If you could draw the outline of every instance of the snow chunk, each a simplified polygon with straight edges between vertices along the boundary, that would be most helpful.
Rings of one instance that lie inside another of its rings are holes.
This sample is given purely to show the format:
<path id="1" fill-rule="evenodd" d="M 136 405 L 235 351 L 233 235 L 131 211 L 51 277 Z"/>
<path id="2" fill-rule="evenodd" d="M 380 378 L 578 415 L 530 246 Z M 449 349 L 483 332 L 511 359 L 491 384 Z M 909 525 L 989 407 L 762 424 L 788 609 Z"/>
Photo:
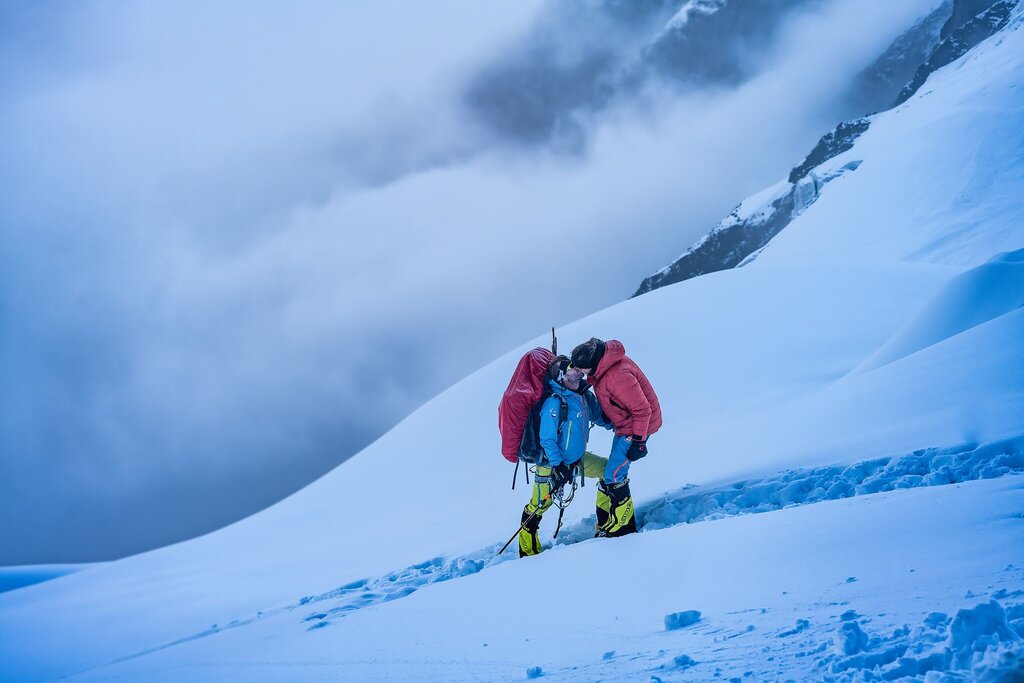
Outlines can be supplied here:
<path id="1" fill-rule="evenodd" d="M 1020 640 L 1020 636 L 1007 624 L 1006 615 L 1001 605 L 994 599 L 970 609 L 960 609 L 949 628 L 948 646 L 956 652 L 956 659 L 959 664 L 965 665 L 971 661 L 975 652 L 983 652 L 988 648 L 1003 643 Z"/>
<path id="2" fill-rule="evenodd" d="M 674 630 L 686 627 L 694 624 L 700 621 L 701 617 L 701 612 L 696 610 L 688 610 L 686 611 L 669 614 L 664 617 L 665 630 Z"/>
<path id="3" fill-rule="evenodd" d="M 868 643 L 869 639 L 867 635 L 856 621 L 847 621 L 842 624 L 840 631 L 839 639 L 836 645 L 837 649 L 840 653 L 848 656 L 856 654 L 865 649 Z"/>
<path id="4" fill-rule="evenodd" d="M 676 667 L 680 669 L 688 668 L 694 666 L 698 663 L 688 655 L 680 655 L 675 657 L 673 661 Z"/>

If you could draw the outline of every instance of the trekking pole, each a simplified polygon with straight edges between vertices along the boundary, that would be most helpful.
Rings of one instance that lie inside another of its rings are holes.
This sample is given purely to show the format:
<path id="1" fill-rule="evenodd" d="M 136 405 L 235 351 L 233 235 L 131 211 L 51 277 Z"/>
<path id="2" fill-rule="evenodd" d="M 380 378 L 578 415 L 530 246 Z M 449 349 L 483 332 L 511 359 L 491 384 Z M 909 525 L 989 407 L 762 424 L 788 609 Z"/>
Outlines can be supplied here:
<path id="1" fill-rule="evenodd" d="M 557 350 L 557 338 L 555 334 L 555 328 L 553 325 L 552 330 L 552 353 L 556 356 L 558 355 Z"/>

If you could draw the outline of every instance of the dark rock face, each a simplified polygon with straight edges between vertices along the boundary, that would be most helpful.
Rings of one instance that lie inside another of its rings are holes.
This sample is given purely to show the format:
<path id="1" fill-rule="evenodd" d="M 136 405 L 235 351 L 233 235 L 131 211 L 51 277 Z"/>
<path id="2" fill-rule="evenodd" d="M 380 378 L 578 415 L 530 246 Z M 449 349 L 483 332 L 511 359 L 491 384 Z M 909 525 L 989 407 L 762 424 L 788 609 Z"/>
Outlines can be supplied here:
<path id="1" fill-rule="evenodd" d="M 914 76 L 916 69 L 926 61 L 943 37 L 941 33 L 953 12 L 953 0 L 946 0 L 942 4 L 895 40 L 882 55 L 856 77 L 850 91 L 851 104 L 860 111 L 872 113 L 889 108 L 902 89 Z"/>
<path id="2" fill-rule="evenodd" d="M 749 199 L 738 207 L 715 228 L 672 263 L 644 280 L 633 296 L 638 296 L 658 288 L 679 282 L 704 274 L 741 266 L 748 262 L 782 230 L 817 200 L 824 185 L 847 172 L 855 170 L 861 162 L 854 160 L 836 169 L 817 174 L 811 170 L 797 181 L 780 183 L 775 192 L 766 197 L 762 206 L 748 207 Z"/>
<path id="3" fill-rule="evenodd" d="M 662 287 L 689 279 L 704 274 L 735 267 L 745 258 L 765 245 L 784 227 L 793 219 L 794 194 L 791 190 L 773 201 L 763 214 L 752 220 L 741 220 L 736 210 L 719 225 L 675 261 L 661 271 L 645 278 L 633 296 L 638 296 Z"/>
<path id="4" fill-rule="evenodd" d="M 995 0 L 955 0 L 951 13 L 947 21 L 942 28 L 941 39 L 949 38 L 955 31 L 975 18 L 980 14 L 988 10 L 996 3 Z"/>
<path id="5" fill-rule="evenodd" d="M 736 267 L 761 249 L 795 218 L 817 200 L 821 189 L 825 184 L 846 172 L 857 168 L 859 161 L 853 161 L 836 170 L 815 174 L 814 170 L 829 160 L 852 148 L 857 138 L 869 128 L 871 119 L 864 118 L 842 123 L 823 137 L 800 165 L 791 170 L 786 182 L 767 198 L 763 206 L 748 207 L 749 200 L 738 207 L 715 228 L 677 259 L 657 273 L 645 278 L 633 296 L 637 296 L 661 287 L 708 273 Z"/>
<path id="6" fill-rule="evenodd" d="M 927 61 L 918 67 L 913 79 L 903 89 L 898 96 L 894 106 L 902 104 L 917 92 L 931 73 L 963 56 L 967 51 L 1005 27 L 1011 12 L 1017 4 L 1019 0 L 955 0 L 952 16 L 942 28 L 942 39 L 932 52 Z"/>
<path id="7" fill-rule="evenodd" d="M 801 164 L 791 170 L 787 180 L 791 183 L 795 183 L 806 176 L 812 169 L 843 152 L 851 149 L 858 138 L 868 129 L 870 122 L 868 118 L 863 118 L 841 123 L 832 131 L 823 136 Z"/>

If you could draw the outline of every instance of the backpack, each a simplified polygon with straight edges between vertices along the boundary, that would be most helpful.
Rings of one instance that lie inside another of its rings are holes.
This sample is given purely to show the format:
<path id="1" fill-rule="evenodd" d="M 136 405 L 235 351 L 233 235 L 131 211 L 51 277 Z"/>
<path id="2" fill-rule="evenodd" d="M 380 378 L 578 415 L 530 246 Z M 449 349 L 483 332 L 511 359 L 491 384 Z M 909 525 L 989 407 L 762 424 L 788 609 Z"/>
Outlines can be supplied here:
<path id="1" fill-rule="evenodd" d="M 544 459 L 544 453 L 539 440 L 540 411 L 544 401 L 553 394 L 546 378 L 548 367 L 555 358 L 553 351 L 538 347 L 525 354 L 520 360 L 498 406 L 498 426 L 501 437 L 503 457 L 510 462 L 517 463 L 522 460 L 528 463 L 535 463 Z M 563 396 L 558 396 L 561 403 L 559 419 L 559 430 L 568 417 L 568 406 Z"/>

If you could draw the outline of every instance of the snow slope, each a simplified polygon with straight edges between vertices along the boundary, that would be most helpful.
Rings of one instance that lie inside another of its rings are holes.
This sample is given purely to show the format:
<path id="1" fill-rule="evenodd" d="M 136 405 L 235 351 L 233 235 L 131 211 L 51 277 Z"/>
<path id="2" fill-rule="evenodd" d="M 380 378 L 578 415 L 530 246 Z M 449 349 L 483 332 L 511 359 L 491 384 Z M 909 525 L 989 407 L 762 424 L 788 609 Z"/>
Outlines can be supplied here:
<path id="1" fill-rule="evenodd" d="M 680 525 L 607 544 L 595 540 L 554 549 L 526 562 L 508 561 L 417 591 L 407 575 L 392 577 L 411 593 L 384 601 L 376 599 L 380 586 L 357 586 L 292 605 L 239 626 L 227 624 L 189 639 L 67 680 L 145 681 L 218 680 L 274 681 L 371 680 L 429 680 L 462 681 L 523 680 L 532 673 L 556 680 L 804 680 L 864 673 L 879 663 L 915 672 L 925 668 L 956 669 L 952 653 L 945 653 L 954 615 L 996 601 L 1008 628 L 1024 629 L 1024 564 L 1020 546 L 1008 542 L 1024 530 L 1024 475 L 994 480 L 886 493 L 787 509 L 771 514 L 727 517 L 713 522 Z M 701 613 L 695 625 L 667 630 L 665 617 L 690 609 Z M 998 625 L 984 623 L 956 649 L 971 652 Z M 1002 642 L 984 654 L 993 660 L 1003 651 L 1024 662 L 1024 646 Z M 847 644 L 850 630 L 866 636 Z M 609 591 L 610 576 L 620 588 Z"/>
<path id="2" fill-rule="evenodd" d="M 563 347 L 593 336 L 621 339 L 658 389 L 667 423 L 631 477 L 645 532 L 624 540 L 584 542 L 592 515 L 591 483 L 567 512 L 563 545 L 530 561 L 493 561 L 493 552 L 514 530 L 527 492 L 508 490 L 512 468 L 499 456 L 495 404 L 526 343 L 440 395 L 357 456 L 291 498 L 246 520 L 204 537 L 0 595 L 0 680 L 323 680 L 481 680 L 525 678 L 529 666 L 573 680 L 732 678 L 842 677 L 880 665 L 894 673 L 932 665 L 965 671 L 1019 655 L 1012 638 L 1024 599 L 1024 508 L 1020 497 L 1024 424 L 1024 311 L 1012 294 L 1016 270 L 1024 240 L 1024 92 L 1024 35 L 1020 8 L 1006 29 L 931 78 L 915 98 L 875 118 L 869 131 L 834 163 L 862 162 L 823 189 L 821 197 L 746 267 L 696 278 L 619 305 L 559 329 Z M 701 610 L 701 622 L 665 632 L 663 617 L 685 610 Z M 996 598 L 1006 626 L 992 607 L 956 614 Z M 592 439 L 592 450 L 607 450 L 608 436 Z"/>

